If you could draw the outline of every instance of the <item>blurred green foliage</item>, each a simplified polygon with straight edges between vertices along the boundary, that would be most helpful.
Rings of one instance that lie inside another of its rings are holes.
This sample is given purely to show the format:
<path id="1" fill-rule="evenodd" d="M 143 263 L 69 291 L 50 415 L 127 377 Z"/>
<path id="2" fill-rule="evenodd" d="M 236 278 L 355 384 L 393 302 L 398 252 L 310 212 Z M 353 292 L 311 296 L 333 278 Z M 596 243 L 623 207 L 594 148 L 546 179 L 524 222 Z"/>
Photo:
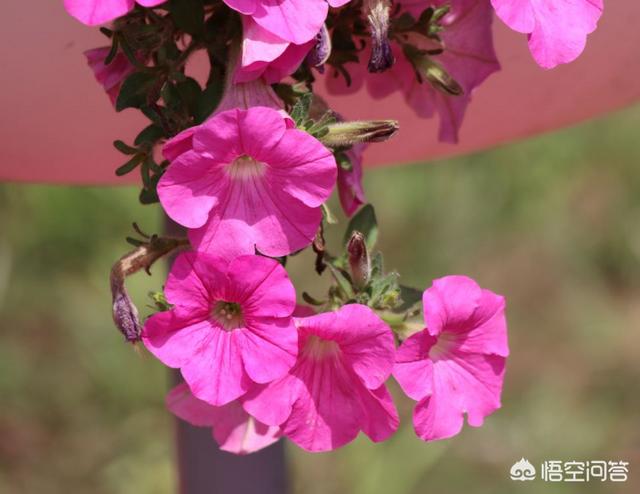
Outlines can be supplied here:
<path id="1" fill-rule="evenodd" d="M 402 282 L 424 288 L 435 277 L 456 273 L 469 274 L 486 287 L 507 296 L 511 350 L 502 408 L 479 429 L 467 427 L 453 440 L 425 445 L 414 437 L 411 425 L 412 403 L 395 391 L 404 426 L 392 440 L 376 446 L 363 437 L 338 452 L 310 456 L 293 447 L 288 448 L 295 494 L 550 493 L 640 493 L 636 467 L 640 462 L 640 150 L 636 139 L 640 123 L 639 107 L 578 127 L 476 155 L 419 166 L 373 170 L 366 175 L 365 189 L 377 212 L 387 267 L 400 270 Z M 152 233 L 161 229 L 158 209 L 139 206 L 134 188 L 71 188 L 4 184 L 0 192 L 0 494 L 117 493 L 158 494 L 175 492 L 172 420 L 162 408 L 168 373 L 152 358 L 134 352 L 111 325 L 107 277 L 110 264 L 128 248 L 124 241 L 133 220 Z M 507 478 L 510 465 L 523 456 L 538 465 L 542 460 L 623 460 L 631 462 L 630 480 L 625 484 L 514 483 Z M 300 288 L 322 296 L 312 269 L 312 256 L 305 254 L 289 260 L 293 278 Z M 146 314 L 146 291 L 161 288 L 164 274 L 158 265 L 155 276 L 138 275 L 130 281 L 132 294 Z M 328 235 L 335 251 L 341 240 L 344 221 Z"/>

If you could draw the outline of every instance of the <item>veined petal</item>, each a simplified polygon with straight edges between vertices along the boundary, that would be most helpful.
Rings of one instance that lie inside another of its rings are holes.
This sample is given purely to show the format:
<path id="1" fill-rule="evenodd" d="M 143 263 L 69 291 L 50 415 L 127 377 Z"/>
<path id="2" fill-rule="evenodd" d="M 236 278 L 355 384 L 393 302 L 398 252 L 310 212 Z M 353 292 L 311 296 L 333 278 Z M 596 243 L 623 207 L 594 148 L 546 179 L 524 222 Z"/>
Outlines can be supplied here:
<path id="1" fill-rule="evenodd" d="M 186 151 L 170 164 L 158 183 L 157 190 L 159 198 L 164 210 L 174 221 L 188 228 L 196 228 L 202 226 L 207 221 L 210 211 L 224 198 L 225 190 L 228 179 L 224 172 L 222 164 L 210 158 L 205 157 L 193 151 Z"/>
<path id="2" fill-rule="evenodd" d="M 205 338 L 199 341 L 191 341 L 194 351 L 192 358 L 181 365 L 181 372 L 195 397 L 214 406 L 222 406 L 244 395 L 252 384 L 243 367 L 242 354 L 239 344 L 239 335 L 234 331 L 228 332 L 222 329 L 214 327 Z"/>
<path id="3" fill-rule="evenodd" d="M 456 352 L 433 363 L 434 386 L 432 394 L 418 403 L 413 417 L 417 435 L 425 440 L 434 440 L 452 437 L 461 431 L 464 413 L 467 415 L 469 425 L 477 427 L 481 426 L 485 417 L 500 408 L 500 399 L 505 367 L 505 358 L 493 355 L 481 355 Z"/>
<path id="4" fill-rule="evenodd" d="M 250 318 L 247 323 L 247 329 L 241 332 L 239 336 L 242 340 L 240 344 L 244 366 L 247 373 L 255 383 L 267 383 L 284 376 L 295 364 L 298 350 L 298 344 L 297 331 L 290 318 Z"/>

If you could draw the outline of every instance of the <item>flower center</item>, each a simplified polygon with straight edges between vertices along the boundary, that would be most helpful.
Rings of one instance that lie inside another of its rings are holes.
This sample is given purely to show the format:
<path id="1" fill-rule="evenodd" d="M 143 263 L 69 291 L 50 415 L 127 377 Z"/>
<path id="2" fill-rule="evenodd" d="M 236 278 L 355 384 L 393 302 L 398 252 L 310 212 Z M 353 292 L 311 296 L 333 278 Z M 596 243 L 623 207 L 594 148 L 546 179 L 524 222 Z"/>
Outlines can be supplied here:
<path id="1" fill-rule="evenodd" d="M 447 358 L 451 349 L 456 346 L 457 341 L 458 337 L 455 333 L 447 332 L 442 332 L 437 336 L 437 340 L 435 344 L 429 349 L 429 358 L 434 361 Z"/>
<path id="2" fill-rule="evenodd" d="M 304 356 L 316 360 L 320 360 L 332 356 L 337 356 L 340 352 L 340 346 L 334 341 L 322 339 L 315 335 L 308 336 L 304 346 L 303 353 Z"/>
<path id="3" fill-rule="evenodd" d="M 213 307 L 211 314 L 212 316 L 225 330 L 230 331 L 245 326 L 245 322 L 243 316 L 242 309 L 240 305 L 236 303 L 223 301 L 218 301 Z"/>
<path id="4" fill-rule="evenodd" d="M 255 160 L 249 156 L 245 155 L 238 157 L 228 165 L 227 170 L 228 175 L 233 179 L 238 180 L 244 180 L 252 178 L 261 177 L 265 172 L 266 168 L 266 164 Z"/>

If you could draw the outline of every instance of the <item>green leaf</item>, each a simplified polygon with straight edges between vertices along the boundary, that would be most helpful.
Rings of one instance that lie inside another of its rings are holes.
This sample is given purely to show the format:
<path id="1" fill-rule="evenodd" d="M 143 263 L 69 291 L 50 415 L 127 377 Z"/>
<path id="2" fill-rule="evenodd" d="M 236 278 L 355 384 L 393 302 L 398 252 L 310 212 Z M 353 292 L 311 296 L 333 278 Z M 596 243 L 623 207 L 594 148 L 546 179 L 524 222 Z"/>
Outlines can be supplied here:
<path id="1" fill-rule="evenodd" d="M 165 104 L 165 107 L 169 110 L 177 113 L 181 111 L 182 105 L 182 101 L 181 96 L 176 86 L 171 82 L 167 81 L 162 88 L 161 95 Z"/>
<path id="2" fill-rule="evenodd" d="M 134 170 L 145 158 L 143 154 L 137 154 L 124 164 L 115 170 L 115 174 L 118 176 L 122 176 L 127 174 Z"/>
<path id="3" fill-rule="evenodd" d="M 196 112 L 197 112 L 199 99 L 202 92 L 199 84 L 195 79 L 188 77 L 183 82 L 179 82 L 176 86 L 177 90 L 180 95 L 181 99 L 188 109 L 190 115 L 195 116 Z"/>
<path id="4" fill-rule="evenodd" d="M 349 240 L 353 232 L 358 231 L 364 235 L 366 244 L 369 250 L 372 251 L 376 243 L 378 235 L 378 229 L 375 211 L 372 205 L 368 204 L 359 210 L 357 214 L 352 218 L 345 233 L 344 240 L 345 245 Z"/>
<path id="5" fill-rule="evenodd" d="M 223 93 L 224 85 L 223 80 L 214 80 L 202 91 L 197 99 L 194 114 L 195 123 L 201 123 L 209 117 L 217 107 L 219 104 Z"/>
<path id="6" fill-rule="evenodd" d="M 308 293 L 303 291 L 302 296 L 302 297 L 305 302 L 310 305 L 317 306 L 322 306 L 325 302 L 317 300 Z"/>
<path id="7" fill-rule="evenodd" d="M 422 302 L 422 297 L 423 293 L 419 290 L 412 287 L 410 287 L 403 285 L 399 285 L 400 293 L 401 304 L 394 309 L 394 312 L 405 312 L 411 310 Z"/>
<path id="8" fill-rule="evenodd" d="M 312 100 L 312 93 L 305 93 L 297 100 L 291 111 L 290 115 L 298 127 L 302 127 L 306 121 L 308 117 L 310 107 Z"/>
<path id="9" fill-rule="evenodd" d="M 138 151 L 137 149 L 128 145 L 121 140 L 115 140 L 113 143 L 114 147 L 120 152 L 126 155 L 133 155 L 139 152 Z"/>
<path id="10" fill-rule="evenodd" d="M 343 292 L 347 299 L 353 299 L 355 295 L 353 289 L 352 285 L 346 274 L 342 271 L 337 269 L 330 264 L 328 264 L 329 269 L 337 284 L 341 291 Z"/>
<path id="11" fill-rule="evenodd" d="M 135 145 L 140 145 L 144 143 L 152 144 L 164 137 L 164 133 L 163 129 L 159 126 L 155 124 L 151 124 L 143 129 L 137 136 L 134 142 Z"/>
<path id="12" fill-rule="evenodd" d="M 176 26 L 187 33 L 194 35 L 198 35 L 203 32 L 205 15 L 203 1 L 201 0 L 169 0 L 169 10 Z"/>
<path id="13" fill-rule="evenodd" d="M 392 307 L 385 307 L 390 300 L 392 300 L 394 306 L 399 294 L 399 290 L 397 281 L 399 276 L 396 272 L 392 272 L 371 281 L 371 296 L 369 305 L 376 308 L 385 309 Z"/>
<path id="14" fill-rule="evenodd" d="M 149 93 L 155 84 L 157 77 L 155 73 L 145 71 L 140 72 L 135 72 L 126 78 L 121 87 L 116 103 L 116 112 L 130 107 L 139 108 L 147 103 Z"/>

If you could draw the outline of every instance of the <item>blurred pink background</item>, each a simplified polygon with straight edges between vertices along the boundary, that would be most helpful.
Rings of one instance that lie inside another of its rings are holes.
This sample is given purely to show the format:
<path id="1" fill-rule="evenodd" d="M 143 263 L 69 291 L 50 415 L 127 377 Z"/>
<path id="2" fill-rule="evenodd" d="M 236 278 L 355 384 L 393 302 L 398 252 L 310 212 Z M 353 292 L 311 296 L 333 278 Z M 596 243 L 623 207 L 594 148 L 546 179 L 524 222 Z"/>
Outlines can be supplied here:
<path id="1" fill-rule="evenodd" d="M 105 44 L 106 39 L 94 28 L 85 27 L 66 15 L 61 0 L 37 0 L 26 2 L 8 2 L 3 5 L 3 28 L 0 32 L 1 104 L 0 130 L 4 140 L 0 156 L 0 180 L 84 184 L 123 184 L 137 179 L 134 173 L 124 179 L 114 176 L 114 170 L 124 159 L 111 145 L 114 138 L 130 141 L 145 124 L 145 119 L 133 110 L 115 113 L 101 87 L 95 82 L 82 54 L 84 50 Z M 401 132 L 388 144 L 370 147 L 366 163 L 372 165 L 409 163 L 473 151 L 572 124 L 605 112 L 628 106 L 640 99 L 640 31 L 636 28 L 640 15 L 640 2 L 633 0 L 608 1 L 598 30 L 590 36 L 586 51 L 576 63 L 549 71 L 538 68 L 529 56 L 525 36 L 509 31 L 497 18 L 494 23 L 497 49 L 503 70 L 489 79 L 475 94 L 462 128 L 460 145 L 437 143 L 437 119 L 423 120 L 416 118 L 399 95 L 380 101 L 372 101 L 363 92 L 357 96 L 330 98 L 333 107 L 349 118 L 394 118 L 400 120 Z"/>

